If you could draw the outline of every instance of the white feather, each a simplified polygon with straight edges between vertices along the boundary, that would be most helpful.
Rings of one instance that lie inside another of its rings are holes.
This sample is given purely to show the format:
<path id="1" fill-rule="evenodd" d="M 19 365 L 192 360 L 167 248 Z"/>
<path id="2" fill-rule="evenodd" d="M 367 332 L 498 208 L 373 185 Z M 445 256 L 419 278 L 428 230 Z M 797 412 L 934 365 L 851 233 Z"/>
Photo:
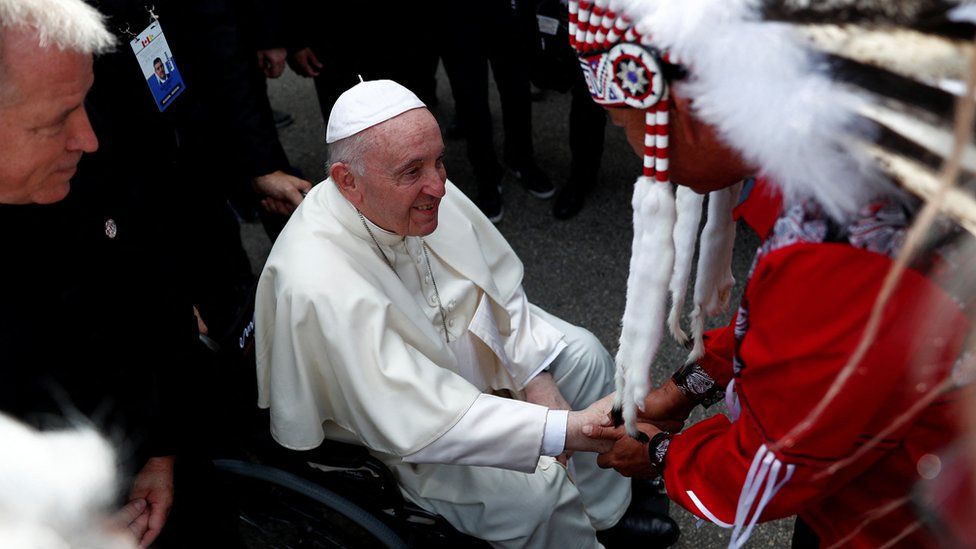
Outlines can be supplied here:
<path id="1" fill-rule="evenodd" d="M 687 342 L 688 337 L 681 327 L 681 316 L 684 305 L 696 244 L 701 216 L 704 197 L 687 187 L 679 186 L 676 193 L 676 206 L 677 216 L 673 236 L 675 252 L 675 260 L 673 273 L 670 280 L 669 289 L 671 296 L 671 307 L 667 321 L 670 332 L 675 339 L 683 345 Z"/>
<path id="2" fill-rule="evenodd" d="M 760 21 L 757 16 L 758 0 L 708 0 L 658 1 L 621 2 L 620 10 L 636 22 L 637 31 L 653 36 L 656 45 L 668 49 L 690 67 L 691 79 L 681 84 L 681 93 L 693 100 L 697 116 L 717 128 L 721 136 L 780 188 L 787 203 L 803 197 L 814 197 L 829 214 L 839 219 L 854 213 L 869 198 L 895 190 L 872 168 L 869 157 L 851 152 L 848 143 L 860 130 L 853 112 L 863 100 L 817 70 L 819 59 L 805 48 L 802 39 L 786 25 Z"/>
<path id="3" fill-rule="evenodd" d="M 4 442 L 0 454 L 0 525 L 0 547 L 18 549 L 45 547 L 88 548 L 129 548 L 134 546 L 130 539 L 105 530 L 105 511 L 114 496 L 116 485 L 114 452 L 107 442 L 92 430 L 61 431 L 40 433 L 0 414 L 0 439 Z"/>
<path id="4" fill-rule="evenodd" d="M 622 406 L 627 432 L 636 437 L 636 407 L 642 407 L 650 386 L 650 367 L 663 335 L 665 314 L 667 303 L 667 289 L 673 269 L 674 255 L 672 235 L 675 222 L 675 200 L 671 185 L 653 182 L 650 178 L 640 177 L 636 183 L 634 204 L 635 239 L 633 243 L 626 302 L 617 357 L 618 389 L 615 402 Z M 621 375 L 625 378 L 621 387 L 618 380 Z"/>

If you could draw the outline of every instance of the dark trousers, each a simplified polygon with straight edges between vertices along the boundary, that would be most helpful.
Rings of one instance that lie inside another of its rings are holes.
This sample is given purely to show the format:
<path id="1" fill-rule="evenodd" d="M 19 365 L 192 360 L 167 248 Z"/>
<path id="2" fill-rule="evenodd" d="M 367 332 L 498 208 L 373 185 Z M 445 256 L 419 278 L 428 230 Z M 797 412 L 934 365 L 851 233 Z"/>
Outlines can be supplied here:
<path id="1" fill-rule="evenodd" d="M 801 518 L 797 517 L 795 521 L 794 531 L 791 545 L 792 549 L 818 549 L 820 546 L 820 541 L 817 535 Z"/>
<path id="2" fill-rule="evenodd" d="M 576 70 L 576 80 L 571 89 L 571 103 L 569 119 L 569 133 L 571 156 L 571 175 L 568 185 L 588 193 L 595 183 L 600 166 L 605 140 L 604 135 L 607 115 L 605 109 L 593 101 L 580 71 Z"/>
<path id="3" fill-rule="evenodd" d="M 511 0 L 487 0 L 477 3 L 477 7 L 445 4 L 445 20 L 441 55 L 452 89 L 458 118 L 467 138 L 467 153 L 480 189 L 494 187 L 502 177 L 502 168 L 495 154 L 491 114 L 489 105 L 488 68 L 490 64 L 500 98 L 505 139 L 504 147 L 505 161 L 515 169 L 533 162 L 532 121 L 529 72 L 530 66 L 529 44 L 533 36 L 534 13 L 520 1 L 516 1 L 514 10 Z"/>

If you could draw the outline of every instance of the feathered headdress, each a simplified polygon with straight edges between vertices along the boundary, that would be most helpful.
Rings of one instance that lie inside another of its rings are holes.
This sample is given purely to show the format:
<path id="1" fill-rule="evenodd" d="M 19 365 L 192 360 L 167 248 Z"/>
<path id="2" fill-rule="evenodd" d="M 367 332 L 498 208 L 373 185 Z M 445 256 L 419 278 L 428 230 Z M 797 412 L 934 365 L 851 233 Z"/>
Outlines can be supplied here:
<path id="1" fill-rule="evenodd" d="M 592 94 L 598 103 L 647 109 L 644 173 L 634 190 L 634 242 L 617 366 L 617 408 L 622 407 L 630 435 L 638 435 L 633 419 L 648 390 L 650 366 L 664 330 L 667 287 L 673 292 L 669 326 L 679 340 L 682 336 L 679 319 L 702 202 L 679 189 L 677 209 L 667 179 L 667 86 L 672 64 L 688 70 L 681 89 L 692 101 L 698 118 L 714 127 L 722 138 L 778 188 L 787 204 L 802 198 L 814 198 L 830 215 L 839 220 L 851 215 L 870 199 L 904 189 L 928 199 L 938 188 L 937 168 L 954 153 L 953 114 L 957 98 L 963 94 L 973 49 L 974 2 L 958 0 L 666 0 L 574 0 L 570 2 L 570 35 Z M 703 233 L 691 328 L 697 342 L 691 358 L 700 353 L 703 315 L 721 309 L 731 281 L 728 269 L 733 228 L 728 211 L 738 195 L 735 188 L 710 197 L 709 222 Z M 942 211 L 976 235 L 976 204 L 971 184 L 951 189 Z M 965 174 L 976 174 L 976 149 L 967 144 L 957 156 Z"/>

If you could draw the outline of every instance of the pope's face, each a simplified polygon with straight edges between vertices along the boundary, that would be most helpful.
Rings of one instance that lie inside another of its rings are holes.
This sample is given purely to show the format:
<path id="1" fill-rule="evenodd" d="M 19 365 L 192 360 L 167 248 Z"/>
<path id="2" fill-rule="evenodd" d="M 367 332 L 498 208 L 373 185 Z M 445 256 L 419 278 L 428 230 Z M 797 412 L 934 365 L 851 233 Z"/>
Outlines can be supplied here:
<path id="1" fill-rule="evenodd" d="M 93 81 L 91 56 L 60 50 L 56 47 L 40 48 L 33 33 L 15 30 L 2 37 L 4 49 L 3 87 L 0 91 L 0 204 L 52 203 L 63 199 L 69 191 L 69 183 L 84 152 L 95 152 L 98 144 L 85 111 L 83 101 Z"/>
<path id="2" fill-rule="evenodd" d="M 670 117 L 669 146 L 669 169 L 671 181 L 686 186 L 702 194 L 727 187 L 740 181 L 751 173 L 739 154 L 724 143 L 711 126 L 700 121 L 692 114 L 690 102 L 672 87 Z M 629 143 L 636 154 L 642 158 L 645 129 L 645 111 L 631 108 L 607 108 L 614 124 L 623 128 Z"/>
<path id="3" fill-rule="evenodd" d="M 444 164 L 444 146 L 437 122 L 427 109 L 419 108 L 408 111 L 369 130 L 371 141 L 363 157 L 364 173 L 356 176 L 358 186 L 361 182 L 361 197 L 356 205 L 362 214 L 378 226 L 402 236 L 426 236 L 437 228 L 439 203 L 445 192 L 446 172 Z"/>

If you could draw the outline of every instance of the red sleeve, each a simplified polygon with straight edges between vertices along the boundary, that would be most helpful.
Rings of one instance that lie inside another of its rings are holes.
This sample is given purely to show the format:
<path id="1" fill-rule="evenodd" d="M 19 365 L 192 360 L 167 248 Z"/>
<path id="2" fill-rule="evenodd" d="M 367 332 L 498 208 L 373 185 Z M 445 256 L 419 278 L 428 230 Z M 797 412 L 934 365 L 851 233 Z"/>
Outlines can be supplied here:
<path id="1" fill-rule="evenodd" d="M 733 375 L 733 368 L 732 363 L 735 347 L 734 329 L 736 318 L 734 316 L 729 325 L 724 327 L 711 330 L 703 334 L 705 353 L 696 363 L 722 388 L 727 387 Z"/>
<path id="2" fill-rule="evenodd" d="M 772 253 L 759 264 L 746 289 L 749 328 L 738 352 L 745 366 L 734 384 L 741 406 L 741 416 L 733 423 L 723 416 L 710 418 L 673 437 L 665 458 L 665 482 L 670 496 L 690 511 L 706 519 L 732 523 L 749 468 L 760 449 L 784 436 L 820 401 L 857 344 L 890 263 L 886 257 L 837 244 L 800 244 Z M 786 451 L 776 450 L 775 456 L 785 467 L 792 466 L 792 476 L 768 503 L 761 518 L 765 521 L 795 514 L 812 501 L 835 492 L 902 441 L 911 421 L 886 438 L 884 442 L 826 481 L 815 476 L 841 458 L 851 455 L 864 441 L 882 431 L 919 397 L 920 382 L 930 387 L 944 376 L 957 354 L 968 324 L 948 297 L 917 272 L 908 271 L 885 312 L 879 337 L 843 391 L 807 434 Z M 909 364 L 939 364 L 925 373 L 909 370 Z"/>
<path id="3" fill-rule="evenodd" d="M 737 220 L 742 220 L 757 233 L 763 241 L 772 230 L 782 211 L 782 197 L 778 189 L 763 178 L 756 179 L 747 196 L 743 198 L 733 211 L 733 217 Z"/>

